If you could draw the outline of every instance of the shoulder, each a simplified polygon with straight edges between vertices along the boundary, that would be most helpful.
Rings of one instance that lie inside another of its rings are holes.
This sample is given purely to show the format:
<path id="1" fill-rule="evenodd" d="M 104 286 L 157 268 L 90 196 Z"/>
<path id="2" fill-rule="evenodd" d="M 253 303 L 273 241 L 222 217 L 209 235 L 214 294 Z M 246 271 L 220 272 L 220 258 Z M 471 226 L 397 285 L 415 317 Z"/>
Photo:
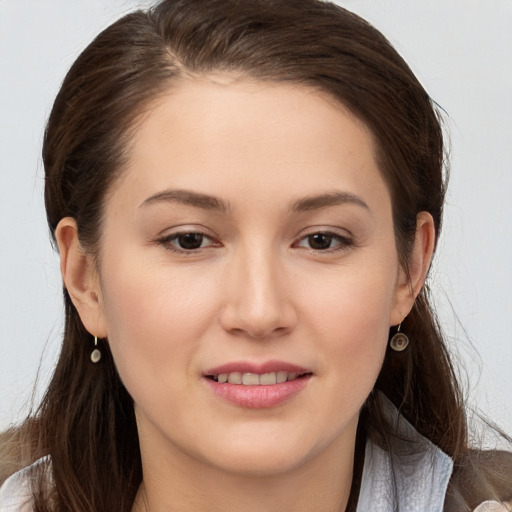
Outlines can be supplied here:
<path id="1" fill-rule="evenodd" d="M 474 510 L 474 512 L 507 512 L 512 509 L 509 504 L 512 498 L 512 453 L 498 450 L 471 450 L 459 459 L 455 467 L 446 496 L 445 507 L 445 512 L 457 512 L 461 510 Z"/>
<path id="2" fill-rule="evenodd" d="M 0 489 L 0 512 L 15 512 L 13 511 L 28 512 L 31 510 L 30 504 L 31 500 L 30 475 L 29 468 L 25 468 L 8 478 L 4 483 Z"/>
<path id="3" fill-rule="evenodd" d="M 37 477 L 48 467 L 49 457 L 44 457 L 33 464 L 15 473 L 6 480 L 0 488 L 0 512 L 30 512 L 33 510 L 32 505 L 32 484 Z"/>

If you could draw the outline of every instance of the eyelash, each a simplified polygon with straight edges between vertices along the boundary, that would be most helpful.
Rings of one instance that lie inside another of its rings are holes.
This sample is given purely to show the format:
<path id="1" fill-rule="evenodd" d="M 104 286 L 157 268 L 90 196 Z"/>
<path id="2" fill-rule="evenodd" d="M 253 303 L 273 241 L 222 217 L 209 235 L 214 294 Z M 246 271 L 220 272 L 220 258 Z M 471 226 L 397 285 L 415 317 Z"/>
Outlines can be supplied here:
<path id="1" fill-rule="evenodd" d="M 157 244 L 164 246 L 166 249 L 179 254 L 194 254 L 202 250 L 221 246 L 220 242 L 216 242 L 211 237 L 200 231 L 183 231 L 163 237 L 157 240 Z M 318 253 L 330 253 L 347 250 L 356 243 L 349 237 L 340 235 L 331 231 L 315 231 L 300 238 L 292 246 L 296 248 L 301 248 Z M 201 243 L 199 247 L 190 248 L 180 247 L 174 244 L 174 242 L 185 236 L 191 236 L 200 237 Z M 336 240 L 336 245 L 322 249 L 302 245 L 302 242 L 309 241 L 310 246 L 314 237 L 321 237 L 326 238 L 329 245 Z M 204 241 L 211 241 L 207 245 L 203 245 Z"/>

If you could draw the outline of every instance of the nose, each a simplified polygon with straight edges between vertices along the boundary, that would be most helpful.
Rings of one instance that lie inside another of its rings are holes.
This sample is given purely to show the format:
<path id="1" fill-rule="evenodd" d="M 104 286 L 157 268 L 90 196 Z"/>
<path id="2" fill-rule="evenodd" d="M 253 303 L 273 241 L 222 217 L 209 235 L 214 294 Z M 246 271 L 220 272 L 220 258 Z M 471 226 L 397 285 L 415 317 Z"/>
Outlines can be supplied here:
<path id="1" fill-rule="evenodd" d="M 233 334 L 253 338 L 265 339 L 284 335 L 292 331 L 296 325 L 298 318 L 290 287 L 287 283 L 287 273 L 284 265 L 277 254 L 271 250 L 259 250 L 240 250 L 230 263 L 227 273 L 224 308 L 221 312 L 221 323 L 224 329 Z"/>

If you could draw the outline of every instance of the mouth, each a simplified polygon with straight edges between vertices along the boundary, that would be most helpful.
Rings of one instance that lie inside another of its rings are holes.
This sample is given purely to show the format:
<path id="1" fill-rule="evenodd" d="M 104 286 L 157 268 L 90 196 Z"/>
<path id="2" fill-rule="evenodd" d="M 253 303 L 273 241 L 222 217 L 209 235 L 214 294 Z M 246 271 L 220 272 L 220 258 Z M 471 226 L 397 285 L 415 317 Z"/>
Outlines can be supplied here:
<path id="1" fill-rule="evenodd" d="M 225 364 L 209 370 L 202 375 L 211 392 L 224 401 L 241 408 L 258 409 L 271 408 L 286 403 L 299 394 L 306 388 L 314 375 L 312 371 L 299 366 L 282 361 L 268 361 L 262 364 L 239 361 Z"/>
<path id="2" fill-rule="evenodd" d="M 256 373 L 244 372 L 235 372 L 206 375 L 205 377 L 215 382 L 222 384 L 226 383 L 230 384 L 248 386 L 266 386 L 285 383 L 305 378 L 313 374 L 310 372 L 294 372 L 282 371 L 263 373 Z"/>

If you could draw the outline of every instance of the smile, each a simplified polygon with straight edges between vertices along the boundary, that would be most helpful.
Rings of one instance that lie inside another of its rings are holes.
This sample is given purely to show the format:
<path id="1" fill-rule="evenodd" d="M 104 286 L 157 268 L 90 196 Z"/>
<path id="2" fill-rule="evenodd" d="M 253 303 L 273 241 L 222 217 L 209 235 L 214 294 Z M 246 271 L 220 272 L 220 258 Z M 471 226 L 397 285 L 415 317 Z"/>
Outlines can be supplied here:
<path id="1" fill-rule="evenodd" d="M 240 372 L 222 373 L 215 375 L 209 375 L 208 378 L 219 383 L 225 383 L 238 385 L 253 386 L 262 385 L 262 386 L 279 384 L 295 380 L 303 377 L 309 373 L 302 373 L 282 371 L 277 372 L 272 372 L 259 374 L 257 373 L 244 373 Z"/>
<path id="2" fill-rule="evenodd" d="M 238 407 L 253 409 L 260 409 L 271 408 L 286 403 L 306 388 L 314 375 L 311 370 L 281 361 L 271 361 L 261 364 L 239 361 L 212 368 L 203 374 L 204 381 L 212 393 L 222 400 Z"/>

